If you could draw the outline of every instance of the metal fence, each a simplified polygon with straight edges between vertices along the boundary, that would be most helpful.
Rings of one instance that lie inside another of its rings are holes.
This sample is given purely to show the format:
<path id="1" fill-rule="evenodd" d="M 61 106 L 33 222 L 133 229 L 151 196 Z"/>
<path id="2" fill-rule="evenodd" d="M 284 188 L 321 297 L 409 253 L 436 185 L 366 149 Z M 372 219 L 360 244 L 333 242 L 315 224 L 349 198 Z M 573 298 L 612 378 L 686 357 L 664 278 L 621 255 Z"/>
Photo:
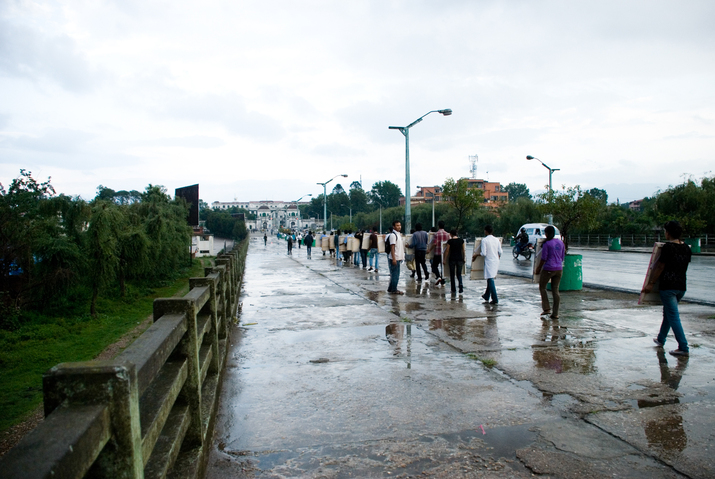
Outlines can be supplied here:
<path id="1" fill-rule="evenodd" d="M 610 239 L 617 236 L 602 234 L 569 234 L 568 241 L 570 246 L 597 247 L 608 247 Z M 620 236 L 622 247 L 652 247 L 655 242 L 665 241 L 664 235 L 660 234 L 626 234 Z M 703 235 L 699 236 L 701 243 L 701 250 L 706 250 L 715 251 L 715 235 Z"/>

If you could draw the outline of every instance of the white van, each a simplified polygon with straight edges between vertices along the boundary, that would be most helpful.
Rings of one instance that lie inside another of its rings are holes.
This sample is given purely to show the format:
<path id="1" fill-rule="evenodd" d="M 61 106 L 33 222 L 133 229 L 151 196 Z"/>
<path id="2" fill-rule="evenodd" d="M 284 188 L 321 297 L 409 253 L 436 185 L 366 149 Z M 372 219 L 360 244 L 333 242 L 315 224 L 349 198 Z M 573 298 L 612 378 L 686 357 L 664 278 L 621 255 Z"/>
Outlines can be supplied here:
<path id="1" fill-rule="evenodd" d="M 515 235 L 515 239 L 521 233 L 521 229 L 524 228 L 529 236 L 529 243 L 535 246 L 538 238 L 544 238 L 545 236 L 544 230 L 549 225 L 545 223 L 528 223 L 530 224 L 525 224 L 519 229 Z M 555 231 L 555 238 L 561 239 L 560 232 L 554 225 Z"/>

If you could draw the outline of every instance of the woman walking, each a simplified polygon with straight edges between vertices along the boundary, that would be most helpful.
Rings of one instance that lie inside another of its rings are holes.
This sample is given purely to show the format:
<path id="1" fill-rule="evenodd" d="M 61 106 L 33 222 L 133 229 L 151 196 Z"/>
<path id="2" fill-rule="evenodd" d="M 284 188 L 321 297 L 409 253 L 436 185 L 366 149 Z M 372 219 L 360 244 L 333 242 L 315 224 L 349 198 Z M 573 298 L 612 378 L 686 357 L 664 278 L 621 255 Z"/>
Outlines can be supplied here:
<path id="1" fill-rule="evenodd" d="M 668 334 L 671 328 L 678 344 L 678 349 L 669 352 L 674 356 L 689 356 L 689 349 L 682 325 L 680 321 L 678 304 L 686 292 L 686 273 L 691 257 L 690 247 L 681 240 L 682 228 L 677 221 L 669 221 L 664 226 L 666 238 L 668 242 L 664 244 L 649 283 L 644 286 L 643 290 L 646 294 L 651 291 L 656 281 L 660 278 L 659 291 L 663 306 L 663 318 L 659 334 L 653 341 L 660 347 L 664 346 Z"/>
<path id="2" fill-rule="evenodd" d="M 540 274 L 539 287 L 542 303 L 542 316 L 550 315 L 551 319 L 557 320 L 559 316 L 560 298 L 559 287 L 562 276 L 565 251 L 564 243 L 559 239 L 555 239 L 555 228 L 550 225 L 545 228 L 546 240 L 541 247 L 540 260 L 534 274 Z M 551 308 L 546 288 L 550 281 L 553 298 L 553 311 Z"/>

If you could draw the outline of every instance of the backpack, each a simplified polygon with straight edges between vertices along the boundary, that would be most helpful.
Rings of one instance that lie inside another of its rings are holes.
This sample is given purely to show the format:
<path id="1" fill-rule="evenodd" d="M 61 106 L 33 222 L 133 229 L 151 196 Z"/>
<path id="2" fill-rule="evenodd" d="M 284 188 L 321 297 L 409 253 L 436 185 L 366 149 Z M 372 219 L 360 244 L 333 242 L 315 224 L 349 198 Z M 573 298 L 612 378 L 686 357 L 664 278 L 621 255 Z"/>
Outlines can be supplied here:
<path id="1" fill-rule="evenodd" d="M 396 233 L 392 232 L 385 237 L 385 249 L 386 253 L 390 253 L 390 236 Z"/>

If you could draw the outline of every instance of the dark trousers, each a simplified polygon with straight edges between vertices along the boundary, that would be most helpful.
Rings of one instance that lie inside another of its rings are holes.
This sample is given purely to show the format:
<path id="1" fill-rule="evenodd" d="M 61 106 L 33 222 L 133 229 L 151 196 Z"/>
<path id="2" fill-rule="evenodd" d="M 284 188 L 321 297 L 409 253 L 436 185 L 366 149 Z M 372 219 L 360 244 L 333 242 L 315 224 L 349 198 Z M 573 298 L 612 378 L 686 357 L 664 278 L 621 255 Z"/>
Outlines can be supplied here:
<path id="1" fill-rule="evenodd" d="M 431 263 L 431 267 L 432 271 L 435 276 L 435 279 L 438 279 L 442 277 L 439 270 L 439 265 L 440 265 L 442 261 L 442 257 L 441 255 L 437 255 L 435 254 L 433 258 Z"/>
<path id="2" fill-rule="evenodd" d="M 426 251 L 415 250 L 415 259 L 417 276 L 418 280 L 421 280 L 421 272 L 420 267 L 422 267 L 426 280 L 429 276 L 428 271 L 426 264 Z"/>
<path id="3" fill-rule="evenodd" d="M 362 263 L 363 268 L 367 268 L 367 256 L 368 250 L 362 249 L 361 248 L 360 252 Z"/>
<path id="4" fill-rule="evenodd" d="M 450 274 L 450 280 L 451 292 L 456 292 L 455 274 L 458 281 L 460 294 L 463 290 L 462 275 L 462 271 L 464 264 L 463 262 L 454 263 L 450 262 L 449 264 Z"/>

